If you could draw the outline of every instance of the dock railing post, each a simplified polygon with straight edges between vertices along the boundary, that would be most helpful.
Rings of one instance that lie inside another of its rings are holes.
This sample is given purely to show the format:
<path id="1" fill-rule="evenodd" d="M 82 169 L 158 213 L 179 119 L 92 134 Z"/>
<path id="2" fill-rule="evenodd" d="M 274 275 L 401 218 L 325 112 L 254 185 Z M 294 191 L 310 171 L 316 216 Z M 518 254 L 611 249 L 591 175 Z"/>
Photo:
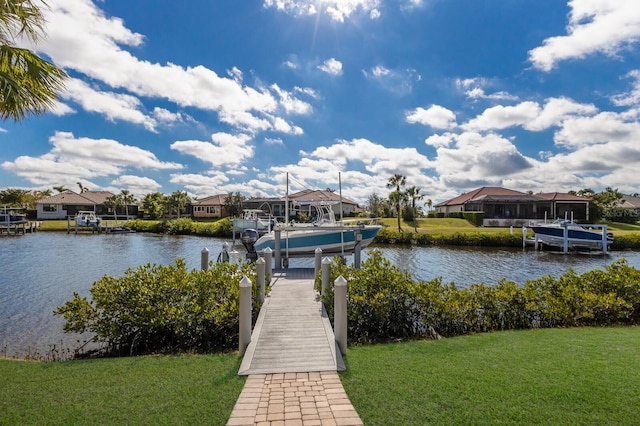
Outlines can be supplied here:
<path id="1" fill-rule="evenodd" d="M 280 229 L 276 229 L 275 231 L 274 229 L 274 242 L 275 258 L 274 256 L 275 262 L 275 268 L 279 270 L 282 266 L 281 259 L 281 231 Z"/>
<path id="2" fill-rule="evenodd" d="M 222 245 L 221 261 L 224 263 L 229 262 L 230 258 L 229 257 L 229 244 L 226 242 L 225 241 Z"/>
<path id="3" fill-rule="evenodd" d="M 238 253 L 235 249 L 231 251 L 230 256 L 230 263 L 235 264 L 237 264 L 239 260 L 239 251 Z"/>
<path id="4" fill-rule="evenodd" d="M 334 334 L 338 345 L 342 354 L 346 356 L 347 346 L 347 282 L 345 278 L 340 275 L 334 282 L 334 323 L 335 327 Z"/>
<path id="5" fill-rule="evenodd" d="M 208 270 L 209 266 L 209 251 L 205 246 L 201 252 L 201 270 L 205 271 Z"/>
<path id="6" fill-rule="evenodd" d="M 319 247 L 315 249 L 314 276 L 314 278 L 317 278 L 320 271 L 321 271 L 322 253 L 322 249 Z"/>
<path id="7" fill-rule="evenodd" d="M 330 282 L 330 266 L 331 260 L 327 257 L 322 258 L 322 264 L 321 268 L 322 272 L 322 279 L 321 296 L 326 297 L 329 288 Z"/>
<path id="8" fill-rule="evenodd" d="M 524 224 L 522 228 L 523 244 L 523 248 L 526 248 L 526 244 L 527 240 L 528 230 L 526 226 Z"/>
<path id="9" fill-rule="evenodd" d="M 265 271 L 265 281 L 270 284 L 271 283 L 272 275 L 272 257 L 273 253 L 272 248 L 268 247 L 264 249 Z"/>
<path id="10" fill-rule="evenodd" d="M 252 313 L 251 286 L 251 281 L 245 275 L 239 284 L 240 293 L 239 296 L 239 350 L 240 356 L 243 356 L 245 351 L 251 340 Z"/>
<path id="11" fill-rule="evenodd" d="M 265 293 L 265 259 L 260 256 L 256 262 L 257 283 L 259 290 L 258 301 L 263 302 L 264 301 Z"/>

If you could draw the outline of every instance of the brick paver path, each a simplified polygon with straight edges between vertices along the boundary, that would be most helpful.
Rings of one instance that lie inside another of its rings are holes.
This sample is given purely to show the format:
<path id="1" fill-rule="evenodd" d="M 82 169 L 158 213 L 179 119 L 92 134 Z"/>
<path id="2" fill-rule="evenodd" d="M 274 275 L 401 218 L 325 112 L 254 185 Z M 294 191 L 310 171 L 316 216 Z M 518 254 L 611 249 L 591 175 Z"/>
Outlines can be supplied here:
<path id="1" fill-rule="evenodd" d="M 227 426 L 244 425 L 284 425 L 289 426 L 302 425 L 306 426 L 315 425 L 363 425 L 362 421 L 353 407 L 344 390 L 338 375 L 335 371 L 263 374 L 249 375 L 247 380 L 228 422 Z"/>

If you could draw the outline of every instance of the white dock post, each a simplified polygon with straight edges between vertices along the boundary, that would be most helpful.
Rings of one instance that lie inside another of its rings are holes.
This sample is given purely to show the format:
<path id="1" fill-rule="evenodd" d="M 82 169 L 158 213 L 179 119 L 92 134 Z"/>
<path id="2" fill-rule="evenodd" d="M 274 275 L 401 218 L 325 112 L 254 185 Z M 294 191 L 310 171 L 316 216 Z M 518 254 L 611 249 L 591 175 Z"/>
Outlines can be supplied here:
<path id="1" fill-rule="evenodd" d="M 204 270 L 208 270 L 209 265 L 209 251 L 205 246 L 201 252 L 201 270 L 206 271 Z"/>
<path id="2" fill-rule="evenodd" d="M 602 232 L 602 237 L 603 253 L 606 254 L 608 250 L 607 243 L 607 225 L 603 225 Z"/>
<path id="3" fill-rule="evenodd" d="M 240 356 L 243 356 L 245 351 L 251 340 L 252 313 L 251 286 L 251 282 L 245 275 L 239 284 L 240 289 L 239 296 L 239 348 Z"/>
<path id="4" fill-rule="evenodd" d="M 258 301 L 263 302 L 264 301 L 265 293 L 265 259 L 260 256 L 256 262 L 257 283 L 259 290 Z"/>
<path id="5" fill-rule="evenodd" d="M 274 244 L 275 258 L 274 256 L 275 262 L 275 268 L 279 270 L 282 266 L 281 259 L 281 231 L 280 229 L 276 229 L 275 231 L 274 229 Z"/>
<path id="6" fill-rule="evenodd" d="M 322 250 L 319 246 L 317 249 L 316 247 L 314 254 L 315 254 L 314 263 L 314 278 L 317 278 L 320 271 L 321 271 L 322 254 Z"/>
<path id="7" fill-rule="evenodd" d="M 321 270 L 322 270 L 322 279 L 321 295 L 326 296 L 329 288 L 330 282 L 330 265 L 331 261 L 328 257 L 324 257 L 322 260 Z"/>
<path id="8" fill-rule="evenodd" d="M 568 225 L 569 225 L 567 221 L 566 220 L 563 224 L 564 229 L 563 234 L 563 251 L 564 253 L 568 253 L 569 244 L 568 243 L 569 238 L 568 235 Z"/>
<path id="9" fill-rule="evenodd" d="M 230 263 L 237 264 L 239 260 L 239 252 L 234 249 L 234 250 L 231 251 L 230 256 Z"/>
<path id="10" fill-rule="evenodd" d="M 265 281 L 270 284 L 272 276 L 272 256 L 273 250 L 269 247 L 268 247 L 264 250 L 265 268 Z"/>
<path id="11" fill-rule="evenodd" d="M 342 354 L 345 355 L 347 350 L 347 282 L 345 278 L 340 275 L 334 282 L 334 324 L 335 328 L 334 333 L 336 340 Z"/>
<path id="12" fill-rule="evenodd" d="M 528 232 L 527 227 L 523 225 L 522 229 L 523 241 L 523 248 L 526 248 L 526 244 Z"/>
<path id="13" fill-rule="evenodd" d="M 229 262 L 230 259 L 229 254 L 229 246 L 227 242 L 224 242 L 222 245 L 221 260 L 223 263 Z"/>

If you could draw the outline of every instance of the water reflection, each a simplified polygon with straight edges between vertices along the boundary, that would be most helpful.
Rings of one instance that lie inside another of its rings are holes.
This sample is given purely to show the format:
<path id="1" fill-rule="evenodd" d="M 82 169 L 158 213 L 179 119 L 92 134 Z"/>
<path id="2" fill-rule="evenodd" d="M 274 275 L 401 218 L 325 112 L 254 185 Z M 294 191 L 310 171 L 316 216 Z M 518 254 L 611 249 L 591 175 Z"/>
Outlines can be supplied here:
<path id="1" fill-rule="evenodd" d="M 54 309 L 72 298 L 73 291 L 87 297 L 92 284 L 104 275 L 121 276 L 127 269 L 146 264 L 170 264 L 177 258 L 184 258 L 188 269 L 200 268 L 201 250 L 208 247 L 211 261 L 217 258 L 224 240 L 204 237 L 182 237 L 147 234 L 97 235 L 68 235 L 64 233 L 41 233 L 31 235 L 0 238 L 0 354 L 24 356 L 28 352 L 45 352 L 53 345 L 68 347 L 76 346 L 77 336 L 62 333 L 63 319 L 52 315 Z M 530 279 L 547 275 L 560 276 L 570 267 L 581 273 L 596 268 L 602 268 L 621 257 L 625 257 L 631 265 L 640 268 L 640 252 L 614 252 L 607 256 L 564 255 L 533 251 L 468 248 L 377 246 L 391 262 L 419 279 L 428 280 L 442 276 L 444 283 L 453 282 L 462 287 L 477 283 L 494 284 L 503 278 L 521 284 Z M 314 267 L 313 259 L 292 259 L 290 267 Z M 364 251 L 362 259 L 367 259 L 368 251 Z"/>

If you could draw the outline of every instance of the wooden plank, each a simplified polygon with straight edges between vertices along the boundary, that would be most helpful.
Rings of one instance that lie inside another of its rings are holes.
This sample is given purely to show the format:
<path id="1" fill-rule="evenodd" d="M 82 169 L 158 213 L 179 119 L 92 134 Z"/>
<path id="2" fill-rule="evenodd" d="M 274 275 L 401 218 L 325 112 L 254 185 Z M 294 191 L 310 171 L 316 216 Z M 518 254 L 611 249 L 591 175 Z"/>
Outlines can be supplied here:
<path id="1" fill-rule="evenodd" d="M 344 365 L 340 352 L 336 349 L 335 338 L 325 311 L 313 287 L 313 278 L 309 278 L 309 270 L 299 271 L 292 270 L 292 273 L 279 271 L 275 274 L 271 292 L 263 305 L 239 371 L 239 375 L 344 370 Z"/>

